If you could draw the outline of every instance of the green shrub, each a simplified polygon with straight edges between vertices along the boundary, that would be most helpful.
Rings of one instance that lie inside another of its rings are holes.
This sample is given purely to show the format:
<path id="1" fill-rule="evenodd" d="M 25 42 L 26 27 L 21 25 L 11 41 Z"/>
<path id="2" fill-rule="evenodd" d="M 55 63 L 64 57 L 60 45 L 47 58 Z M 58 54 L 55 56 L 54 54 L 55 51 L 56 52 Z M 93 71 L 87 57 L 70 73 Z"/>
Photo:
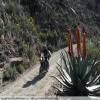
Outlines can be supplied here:
<path id="1" fill-rule="evenodd" d="M 8 70 L 6 68 L 6 70 L 3 74 L 3 78 L 4 82 L 5 80 L 9 80 L 10 78 L 10 74 Z"/>
<path id="2" fill-rule="evenodd" d="M 99 56 L 100 58 L 99 49 L 94 47 L 93 48 L 89 48 L 89 52 L 88 50 L 90 56 L 92 57 L 96 57 L 96 58 L 100 59 Z"/>
<path id="3" fill-rule="evenodd" d="M 3 74 L 3 80 L 6 81 L 12 81 L 16 80 L 16 79 L 18 75 L 23 73 L 24 71 L 30 67 L 29 64 L 19 64 L 21 65 L 16 65 L 9 67 L 6 68 Z"/>
<path id="4" fill-rule="evenodd" d="M 95 47 L 100 48 L 100 36 L 97 36 L 93 38 L 93 42 L 95 46 Z"/>
<path id="5" fill-rule="evenodd" d="M 16 79 L 18 74 L 18 73 L 15 66 L 13 67 L 6 68 L 6 69 L 3 74 L 3 79 L 4 81 L 8 80 L 12 80 L 12 81 Z"/>
<path id="6" fill-rule="evenodd" d="M 29 65 L 23 65 L 25 70 L 29 68 Z"/>
<path id="7" fill-rule="evenodd" d="M 24 66 L 20 64 L 21 65 L 16 66 L 17 71 L 21 74 L 25 71 Z"/>
<path id="8" fill-rule="evenodd" d="M 97 57 L 95 58 L 100 59 L 99 55 L 100 56 L 99 50 L 100 52 L 100 50 L 95 44 L 95 43 L 90 40 L 87 40 L 87 43 L 88 55 L 92 57 Z"/>
<path id="9" fill-rule="evenodd" d="M 17 77 L 18 72 L 17 71 L 15 66 L 11 69 L 13 70 L 11 76 L 11 80 L 15 80 Z"/>
<path id="10" fill-rule="evenodd" d="M 25 70 L 29 68 L 30 67 L 29 64 L 23 64 L 23 66 Z"/>

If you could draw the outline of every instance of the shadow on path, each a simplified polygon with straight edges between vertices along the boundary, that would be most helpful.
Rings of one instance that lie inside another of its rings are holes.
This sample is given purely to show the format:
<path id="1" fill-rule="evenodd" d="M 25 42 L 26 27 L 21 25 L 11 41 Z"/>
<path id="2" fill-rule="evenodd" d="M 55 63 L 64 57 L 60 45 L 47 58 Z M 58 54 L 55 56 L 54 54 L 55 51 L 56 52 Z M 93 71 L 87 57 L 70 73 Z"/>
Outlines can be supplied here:
<path id="1" fill-rule="evenodd" d="M 37 75 L 33 80 L 29 81 L 27 81 L 23 86 L 23 88 L 26 88 L 30 86 L 30 85 L 34 85 L 35 84 L 42 79 L 45 75 L 45 74 L 41 75 Z"/>

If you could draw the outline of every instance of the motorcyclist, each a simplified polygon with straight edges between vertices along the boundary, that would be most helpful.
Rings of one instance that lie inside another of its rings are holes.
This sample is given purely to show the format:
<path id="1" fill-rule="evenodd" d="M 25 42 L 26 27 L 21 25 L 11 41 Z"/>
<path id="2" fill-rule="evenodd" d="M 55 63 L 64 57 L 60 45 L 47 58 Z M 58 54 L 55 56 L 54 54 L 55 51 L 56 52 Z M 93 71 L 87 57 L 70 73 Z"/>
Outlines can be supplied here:
<path id="1" fill-rule="evenodd" d="M 44 58 L 49 60 L 49 59 L 51 56 L 51 52 L 49 51 L 47 46 L 43 46 L 41 54 L 42 52 L 44 56 Z"/>
<path id="2" fill-rule="evenodd" d="M 43 46 L 43 47 L 41 51 L 41 64 L 40 69 L 45 69 L 43 68 L 47 69 L 44 71 L 48 71 L 49 65 L 49 61 L 47 60 L 49 60 L 51 56 L 51 52 L 48 50 L 47 46 Z"/>

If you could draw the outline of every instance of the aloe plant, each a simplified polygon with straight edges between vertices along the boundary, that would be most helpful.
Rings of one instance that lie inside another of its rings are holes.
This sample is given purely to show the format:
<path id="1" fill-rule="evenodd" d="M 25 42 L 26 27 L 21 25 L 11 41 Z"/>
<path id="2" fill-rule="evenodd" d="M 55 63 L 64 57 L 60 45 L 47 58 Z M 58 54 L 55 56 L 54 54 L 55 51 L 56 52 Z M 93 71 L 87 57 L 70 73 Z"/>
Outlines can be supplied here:
<path id="1" fill-rule="evenodd" d="M 57 68 L 60 74 L 60 75 L 61 76 L 57 77 L 52 76 L 55 78 L 61 83 L 63 87 L 62 88 L 54 87 L 57 88 L 59 90 L 59 94 L 57 95 L 70 96 L 92 96 L 90 95 L 100 96 L 100 85 L 99 81 L 100 77 L 100 73 L 96 70 L 95 71 L 96 65 L 98 65 L 99 62 L 100 64 L 100 61 L 95 60 L 97 59 L 92 60 L 94 59 L 84 59 L 81 57 L 76 57 L 78 58 L 71 56 L 70 57 L 66 51 L 63 53 L 61 53 L 62 63 L 60 66 L 59 63 Z"/>

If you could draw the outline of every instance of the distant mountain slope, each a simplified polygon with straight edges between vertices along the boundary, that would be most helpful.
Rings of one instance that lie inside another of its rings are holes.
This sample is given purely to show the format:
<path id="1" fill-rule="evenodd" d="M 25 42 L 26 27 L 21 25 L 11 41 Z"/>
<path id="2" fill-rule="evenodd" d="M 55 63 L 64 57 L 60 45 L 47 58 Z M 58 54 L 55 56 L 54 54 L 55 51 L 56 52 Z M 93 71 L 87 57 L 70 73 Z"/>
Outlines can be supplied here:
<path id="1" fill-rule="evenodd" d="M 41 30 L 44 31 L 48 30 L 49 29 L 58 31 L 62 31 L 61 32 L 66 30 L 66 25 L 72 25 L 72 26 L 78 22 L 79 22 L 79 21 L 83 23 L 88 27 L 88 31 L 91 33 L 98 34 L 100 34 L 100 27 L 99 22 L 100 24 L 100 17 L 99 19 L 98 15 L 99 8 L 98 1 L 100 5 L 100 3 L 99 0 L 21 0 L 21 3 L 26 6 L 25 7 L 29 10 L 31 15 L 36 18 L 37 24 L 38 22 L 41 26 Z"/>

